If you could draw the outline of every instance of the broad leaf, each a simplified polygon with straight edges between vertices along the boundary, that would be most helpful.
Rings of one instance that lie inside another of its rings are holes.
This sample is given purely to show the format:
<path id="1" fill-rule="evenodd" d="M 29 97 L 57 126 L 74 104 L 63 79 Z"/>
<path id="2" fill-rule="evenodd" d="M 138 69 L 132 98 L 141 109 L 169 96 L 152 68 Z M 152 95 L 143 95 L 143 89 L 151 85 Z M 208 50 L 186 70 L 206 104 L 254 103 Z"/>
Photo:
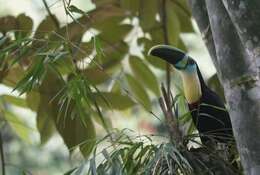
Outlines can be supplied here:
<path id="1" fill-rule="evenodd" d="M 117 93 L 121 94 L 121 83 L 120 85 L 119 81 L 115 80 L 111 83 L 113 83 L 111 90 L 111 92 Z"/>
<path id="2" fill-rule="evenodd" d="M 98 7 L 107 5 L 116 4 L 117 4 L 117 0 L 92 0 L 90 1 L 96 5 L 96 7 Z"/>
<path id="3" fill-rule="evenodd" d="M 30 143 L 31 141 L 30 142 L 30 137 L 29 137 L 31 132 L 34 131 L 32 128 L 28 127 L 28 126 L 25 121 L 24 121 L 18 117 L 13 113 L 7 110 L 4 112 L 4 116 L 6 120 L 16 134 L 23 140 Z"/>
<path id="4" fill-rule="evenodd" d="M 140 25 L 144 31 L 148 31 L 153 27 L 156 25 L 156 15 L 158 12 L 159 3 L 158 0 L 149 0 L 149 2 L 145 1 L 140 1 L 140 6 L 139 11 L 140 15 L 139 17 L 140 21 Z"/>
<path id="5" fill-rule="evenodd" d="M 42 83 L 40 87 L 39 88 L 40 98 L 40 102 L 38 106 L 37 113 L 37 119 L 36 117 L 37 123 L 37 127 L 41 137 L 41 144 L 45 144 L 53 134 L 55 130 L 54 124 L 55 120 L 56 119 L 59 112 L 59 108 L 58 104 L 59 98 L 61 96 L 57 96 L 57 95 L 63 87 L 64 85 L 62 81 L 52 72 L 48 71 L 44 78 Z"/>
<path id="6" fill-rule="evenodd" d="M 82 71 L 82 74 L 86 76 L 89 81 L 94 84 L 98 84 L 102 83 L 111 78 L 111 75 L 106 72 L 106 70 L 102 70 L 101 68 L 97 68 L 93 67 L 95 68 L 89 68 Z"/>
<path id="7" fill-rule="evenodd" d="M 4 98 L 2 99 L 9 103 L 16 106 L 26 108 L 28 107 L 24 98 L 14 96 L 8 95 L 3 95 L 0 97 Z"/>
<path id="8" fill-rule="evenodd" d="M 107 27 L 106 30 L 106 31 L 100 33 L 98 36 L 100 39 L 101 40 L 108 43 L 112 44 L 121 40 L 125 40 L 124 39 L 128 33 L 132 30 L 132 25 L 127 24 L 124 24 L 120 25 L 115 25 L 110 27 L 112 28 Z"/>
<path id="9" fill-rule="evenodd" d="M 66 114 L 62 114 L 58 122 L 56 118 L 56 127 L 63 139 L 70 152 L 74 150 L 75 148 L 79 147 L 81 152 L 84 156 L 84 157 L 88 157 L 90 154 L 95 144 L 96 140 L 96 135 L 94 126 L 92 121 L 90 117 L 86 115 L 84 118 L 84 121 L 82 121 L 81 117 L 76 114 L 77 113 L 76 109 L 73 103 L 73 102 L 69 104 L 68 109 L 68 115 L 70 115 L 71 116 L 66 116 Z M 75 114 L 75 116 L 72 115 Z"/>
<path id="10" fill-rule="evenodd" d="M 120 0 L 120 6 L 128 12 L 130 12 L 131 15 L 136 15 L 136 14 L 139 10 L 140 6 L 140 2 L 141 4 L 140 0 Z"/>
<path id="11" fill-rule="evenodd" d="M 167 25 L 166 23 L 167 30 L 167 34 L 169 42 L 169 44 L 176 46 L 178 45 L 179 37 L 181 31 L 180 20 L 182 20 L 183 19 L 179 19 L 175 11 L 174 12 L 174 7 L 175 7 L 173 2 L 171 1 L 167 1 L 166 9 L 167 19 Z"/>
<path id="12" fill-rule="evenodd" d="M 16 36 L 23 37 L 28 36 L 32 31 L 33 23 L 32 19 L 24 14 L 20 14 L 17 18 L 18 25 L 17 27 L 18 31 L 16 32 Z"/>
<path id="13" fill-rule="evenodd" d="M 15 18 L 16 17 L 10 16 L 3 16 L 5 17 L 1 17 L 0 20 L 0 31 L 4 33 L 9 32 L 7 31 L 15 30 L 17 26 L 17 22 Z"/>
<path id="14" fill-rule="evenodd" d="M 155 95 L 159 96 L 160 94 L 159 85 L 158 87 L 158 82 L 155 75 L 151 70 L 140 58 L 131 56 L 133 57 L 131 57 L 129 58 L 129 62 L 131 69 L 132 70 L 134 74 L 136 79 L 141 83 L 151 90 L 152 91 L 153 91 Z"/>
<path id="15" fill-rule="evenodd" d="M 94 67 L 98 69 L 99 68 L 100 70 L 100 67 L 105 70 L 114 72 L 114 68 L 118 66 L 122 66 L 119 64 L 124 57 L 127 52 L 128 52 L 129 48 L 129 46 L 124 42 L 119 42 L 110 44 L 110 43 L 103 41 L 101 41 L 103 48 L 102 48 L 104 55 L 103 57 L 95 57 L 92 61 L 90 65 L 90 67 Z"/>
<path id="16" fill-rule="evenodd" d="M 175 0 L 177 1 L 173 1 L 173 9 L 172 9 L 177 15 L 179 19 L 181 28 L 181 32 L 187 33 L 194 32 L 194 31 L 191 20 L 191 14 L 190 9 L 186 0 Z"/>
<path id="17" fill-rule="evenodd" d="M 112 5 L 108 3 L 109 4 L 104 4 L 104 6 L 100 7 L 87 13 L 89 17 L 83 16 L 79 18 L 67 25 L 59 29 L 59 31 L 57 32 L 61 37 L 65 38 L 69 41 L 79 41 L 82 37 L 85 32 L 89 29 L 89 26 L 91 26 L 95 24 L 96 23 L 105 22 L 108 18 L 116 16 L 124 16 L 124 12 L 122 9 Z M 60 39 L 61 38 L 56 36 L 58 35 L 53 35 L 54 40 L 55 38 L 59 38 Z M 99 0 L 100 2 L 103 0 Z"/>
<path id="18" fill-rule="evenodd" d="M 119 110 L 124 110 L 129 108 L 135 105 L 135 104 L 128 96 L 120 94 L 121 93 L 107 92 L 98 92 L 100 93 L 95 93 L 95 98 L 99 106 L 103 107 L 104 108 L 109 108 Z"/>
<path id="19" fill-rule="evenodd" d="M 130 89 L 133 94 L 132 93 L 133 97 L 137 100 L 137 102 L 148 110 L 150 111 L 151 109 L 151 102 L 149 97 L 147 93 L 140 83 L 132 76 L 129 74 L 125 74 L 128 85 Z"/>
<path id="20" fill-rule="evenodd" d="M 21 80 L 24 75 L 25 71 L 19 66 L 14 66 L 16 67 L 11 67 L 13 68 L 9 70 L 6 76 L 3 81 L 3 85 L 4 84 L 11 87 L 15 87 L 16 85 L 19 81 L 20 80 Z"/>
<path id="21" fill-rule="evenodd" d="M 47 43 L 49 38 L 50 38 L 50 34 L 54 31 L 58 29 L 57 28 L 56 23 L 52 20 L 56 20 L 58 24 L 58 20 L 49 16 L 47 16 L 39 25 L 36 30 L 35 35 L 34 33 L 34 38 L 36 39 L 38 39 L 33 42 L 33 46 L 36 48 L 40 48 L 41 47 Z M 41 38 L 44 41 L 40 41 Z"/>
<path id="22" fill-rule="evenodd" d="M 152 65 L 157 68 L 164 70 L 166 69 L 166 62 L 161 59 L 157 59 L 159 58 L 153 56 L 149 56 L 148 53 L 149 49 L 155 45 L 157 45 L 150 40 L 146 38 L 139 38 L 138 40 L 138 44 L 140 45 L 144 45 L 144 50 L 143 54 L 144 54 L 146 60 Z"/>
<path id="23" fill-rule="evenodd" d="M 55 115 L 57 115 L 53 110 L 55 109 L 52 109 L 58 106 L 53 106 L 53 104 L 50 104 L 50 98 L 52 97 L 48 97 L 43 95 L 41 98 L 41 99 L 40 103 L 38 107 L 36 120 L 37 124 L 37 128 L 40 134 L 40 136 L 41 144 L 45 144 L 51 137 L 54 134 L 55 128 L 54 122 L 52 117 Z"/>

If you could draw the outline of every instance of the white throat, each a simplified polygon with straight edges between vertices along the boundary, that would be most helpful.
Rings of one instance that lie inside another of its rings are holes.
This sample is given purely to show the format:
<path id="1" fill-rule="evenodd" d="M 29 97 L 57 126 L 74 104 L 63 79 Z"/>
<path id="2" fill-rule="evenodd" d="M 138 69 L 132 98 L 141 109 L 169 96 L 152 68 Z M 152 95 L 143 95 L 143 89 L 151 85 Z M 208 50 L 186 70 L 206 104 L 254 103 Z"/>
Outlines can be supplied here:
<path id="1" fill-rule="evenodd" d="M 198 102 L 202 95 L 201 87 L 198 75 L 197 76 L 197 72 L 187 72 L 184 70 L 180 70 L 182 71 L 179 71 L 182 78 L 183 83 L 184 93 L 186 99 L 189 104 L 191 104 L 197 102 Z"/>

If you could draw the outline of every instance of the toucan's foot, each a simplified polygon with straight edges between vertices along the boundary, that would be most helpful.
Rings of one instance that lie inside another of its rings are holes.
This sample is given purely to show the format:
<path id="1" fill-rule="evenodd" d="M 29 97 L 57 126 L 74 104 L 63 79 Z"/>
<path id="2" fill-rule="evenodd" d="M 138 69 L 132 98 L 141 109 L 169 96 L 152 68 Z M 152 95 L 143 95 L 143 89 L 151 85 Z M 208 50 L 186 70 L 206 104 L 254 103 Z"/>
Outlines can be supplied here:
<path id="1" fill-rule="evenodd" d="M 168 45 L 156 45 L 149 50 L 148 55 L 150 55 L 158 57 L 166 61 L 171 64 L 176 68 L 181 70 L 182 69 L 186 69 L 187 65 L 190 64 L 191 64 L 191 59 L 193 63 L 194 62 L 187 54 L 179 49 L 176 48 Z"/>

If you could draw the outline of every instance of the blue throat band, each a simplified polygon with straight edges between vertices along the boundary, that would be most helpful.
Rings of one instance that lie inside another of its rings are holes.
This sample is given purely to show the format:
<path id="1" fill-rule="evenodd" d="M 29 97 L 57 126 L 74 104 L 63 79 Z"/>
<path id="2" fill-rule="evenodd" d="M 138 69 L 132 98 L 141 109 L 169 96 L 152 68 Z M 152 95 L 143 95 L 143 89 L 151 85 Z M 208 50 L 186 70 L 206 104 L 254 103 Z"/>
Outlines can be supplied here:
<path id="1" fill-rule="evenodd" d="M 188 55 L 184 54 L 186 55 L 182 58 L 182 60 L 178 62 L 174 65 L 177 69 L 185 69 L 187 65 L 188 61 Z"/>

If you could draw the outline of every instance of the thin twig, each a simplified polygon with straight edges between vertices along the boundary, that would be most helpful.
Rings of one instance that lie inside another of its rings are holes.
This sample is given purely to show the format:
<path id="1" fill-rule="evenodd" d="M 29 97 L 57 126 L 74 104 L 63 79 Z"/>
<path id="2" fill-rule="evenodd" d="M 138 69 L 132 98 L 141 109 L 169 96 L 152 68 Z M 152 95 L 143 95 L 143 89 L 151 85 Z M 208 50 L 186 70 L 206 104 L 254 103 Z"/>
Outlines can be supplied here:
<path id="1" fill-rule="evenodd" d="M 162 19 L 162 23 L 163 33 L 164 42 L 167 46 L 169 44 L 169 40 L 167 24 L 167 19 L 166 0 L 163 0 L 162 2 L 161 15 Z M 170 70 L 171 72 L 170 66 L 172 66 L 168 63 L 166 63 L 166 76 L 167 92 L 169 96 L 170 94 L 170 87 L 171 81 Z"/>
<path id="2" fill-rule="evenodd" d="M 4 155 L 3 144 L 2 135 L 0 131 L 0 147 L 1 161 L 2 171 L 2 175 L 5 175 L 5 162 Z"/>
<path id="3" fill-rule="evenodd" d="M 164 96 L 159 98 L 159 103 L 161 108 L 163 112 L 169 129 L 170 137 L 171 141 L 173 141 L 175 142 L 177 146 L 181 146 L 182 142 L 182 136 L 180 131 L 178 127 L 178 122 L 176 118 L 173 113 L 172 109 L 171 100 L 170 101 L 171 96 L 168 96 L 168 94 L 165 89 L 162 83 L 161 90 L 163 95 Z"/>

